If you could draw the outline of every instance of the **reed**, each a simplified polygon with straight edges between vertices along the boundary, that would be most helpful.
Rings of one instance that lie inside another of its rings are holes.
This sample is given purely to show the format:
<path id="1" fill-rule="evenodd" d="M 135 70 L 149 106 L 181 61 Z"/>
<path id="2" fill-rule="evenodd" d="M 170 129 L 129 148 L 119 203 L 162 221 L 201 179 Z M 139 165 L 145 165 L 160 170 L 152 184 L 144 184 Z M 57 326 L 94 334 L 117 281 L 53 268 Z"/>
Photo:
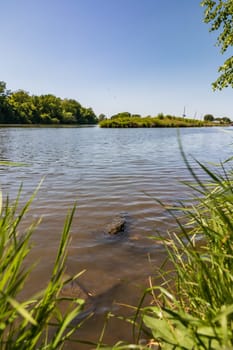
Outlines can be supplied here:
<path id="1" fill-rule="evenodd" d="M 193 179 L 188 185 L 192 191 L 191 205 L 186 202 L 175 208 L 165 206 L 177 223 L 175 231 L 168 233 L 166 237 L 160 235 L 153 238 L 163 242 L 168 255 L 168 259 L 156 274 L 160 276 L 163 282 L 159 285 L 150 280 L 150 286 L 145 291 L 139 303 L 133 321 L 133 330 L 135 337 L 135 343 L 126 345 L 122 343 L 115 344 L 114 349 L 131 349 L 198 350 L 233 350 L 233 170 L 231 164 L 233 158 L 215 167 L 209 167 L 197 162 L 204 176 L 197 176 L 186 157 L 181 147 L 183 157 Z M 149 340 L 143 344 L 140 340 L 144 338 Z"/>
<path id="2" fill-rule="evenodd" d="M 81 324 L 80 322 L 72 323 L 76 316 L 78 316 L 83 307 L 84 301 L 76 298 L 61 298 L 60 292 L 64 285 L 79 276 L 64 281 L 64 275 L 70 228 L 75 209 L 75 206 L 66 219 L 62 233 L 51 277 L 45 289 L 28 299 L 20 301 L 19 294 L 25 286 L 25 282 L 33 270 L 31 267 L 26 267 L 25 260 L 31 249 L 31 237 L 38 222 L 31 224 L 25 231 L 19 230 L 19 226 L 28 210 L 35 196 L 35 193 L 26 204 L 20 210 L 20 192 L 16 199 L 12 204 L 7 198 L 5 205 L 0 204 L 0 348 L 5 350 L 10 349 L 30 350 L 41 349 L 62 349 L 65 343 L 69 340 L 76 330 Z M 69 303 L 69 307 L 67 311 L 62 313 L 59 306 L 64 299 Z"/>
<path id="3" fill-rule="evenodd" d="M 183 152 L 182 153 L 186 164 L 196 184 L 189 184 L 193 191 L 192 206 L 187 206 L 186 202 L 178 208 L 167 208 L 176 221 L 178 230 L 168 234 L 168 238 L 160 237 L 168 253 L 170 269 L 170 278 L 162 271 L 161 273 L 164 277 L 164 286 L 152 286 L 144 293 L 153 295 L 153 304 L 140 310 L 142 319 L 147 333 L 159 342 L 161 349 L 213 350 L 222 349 L 233 349 L 233 171 L 228 160 L 215 170 L 197 162 L 208 179 L 204 183 L 193 170 Z M 177 209 L 183 214 L 177 216 Z"/>

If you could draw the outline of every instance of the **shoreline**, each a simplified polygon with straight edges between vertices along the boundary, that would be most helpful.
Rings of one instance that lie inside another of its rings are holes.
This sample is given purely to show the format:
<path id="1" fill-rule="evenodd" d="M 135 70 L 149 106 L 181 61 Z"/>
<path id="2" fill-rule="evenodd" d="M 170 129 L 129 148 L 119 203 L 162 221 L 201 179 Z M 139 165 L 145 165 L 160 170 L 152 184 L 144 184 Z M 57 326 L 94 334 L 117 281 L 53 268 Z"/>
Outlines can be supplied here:
<path id="1" fill-rule="evenodd" d="M 15 127 L 30 128 L 76 128 L 91 127 L 95 127 L 99 125 L 97 124 L 0 124 L 0 128 L 7 128 L 7 127 L 11 128 Z"/>
<path id="2" fill-rule="evenodd" d="M 137 129 L 142 128 L 140 129 L 159 128 L 192 128 L 192 127 L 196 128 L 201 127 L 199 128 L 208 127 L 229 127 L 233 126 L 233 124 L 214 124 L 194 125 L 189 125 L 188 123 L 185 125 L 151 125 L 147 126 L 139 125 L 130 126 L 126 125 L 116 125 L 112 126 L 110 123 L 110 125 L 90 124 L 71 124 L 73 125 L 67 124 L 0 124 L 0 128 L 87 128 L 98 127 L 108 129 L 106 128 L 113 129 Z"/>

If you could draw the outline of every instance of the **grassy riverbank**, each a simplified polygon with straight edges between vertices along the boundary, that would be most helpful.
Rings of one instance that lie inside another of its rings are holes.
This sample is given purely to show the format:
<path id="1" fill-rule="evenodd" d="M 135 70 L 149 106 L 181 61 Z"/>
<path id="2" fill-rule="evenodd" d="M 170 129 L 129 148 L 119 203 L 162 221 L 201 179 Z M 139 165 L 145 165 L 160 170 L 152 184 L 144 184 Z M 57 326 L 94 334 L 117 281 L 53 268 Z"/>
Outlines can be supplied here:
<path id="1" fill-rule="evenodd" d="M 127 116 L 121 115 L 104 120 L 99 123 L 99 126 L 103 128 L 137 128 L 141 127 L 145 128 L 164 127 L 193 127 L 212 126 L 216 126 L 216 123 L 205 121 L 205 122 L 200 120 L 177 117 L 173 116 L 169 116 L 159 115 L 155 117 L 143 117 L 131 115 Z"/>

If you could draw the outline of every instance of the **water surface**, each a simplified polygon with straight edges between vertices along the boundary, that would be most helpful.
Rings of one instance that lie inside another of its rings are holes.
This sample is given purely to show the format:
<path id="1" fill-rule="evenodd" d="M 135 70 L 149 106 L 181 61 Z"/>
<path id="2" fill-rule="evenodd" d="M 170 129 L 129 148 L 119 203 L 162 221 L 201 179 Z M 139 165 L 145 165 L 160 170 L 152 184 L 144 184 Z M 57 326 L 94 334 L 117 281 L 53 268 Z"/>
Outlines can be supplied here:
<path id="1" fill-rule="evenodd" d="M 47 280 L 49 276 L 67 211 L 77 202 L 77 209 L 72 228 L 72 240 L 69 250 L 67 265 L 67 273 L 72 275 L 84 269 L 85 273 L 81 278 L 86 288 L 96 295 L 102 295 L 98 314 L 81 333 L 81 337 L 90 336 L 90 329 L 94 340 L 101 329 L 99 318 L 108 310 L 113 301 L 136 304 L 149 275 L 154 273 L 156 267 L 160 266 L 164 258 L 163 247 L 149 238 L 157 232 L 166 235 L 167 230 L 172 229 L 174 224 L 169 216 L 155 199 L 171 204 L 187 198 L 189 190 L 180 182 L 190 180 L 190 175 L 186 168 L 179 149 L 176 129 L 101 129 L 97 127 L 81 128 L 17 128 L 0 128 L 0 159 L 26 163 L 28 167 L 12 167 L 0 166 L 2 193 L 15 197 L 21 183 L 23 183 L 23 197 L 25 201 L 33 192 L 42 178 L 43 182 L 26 221 L 42 216 L 43 220 L 33 236 L 35 246 L 29 262 L 39 262 L 28 284 L 26 294 L 30 294 L 41 288 Z M 186 128 L 180 130 L 184 150 L 197 172 L 200 171 L 192 158 L 205 162 L 219 162 L 231 155 L 232 129 L 217 128 Z M 106 227 L 119 213 L 126 216 L 126 234 L 118 239 L 111 239 L 105 232 Z M 127 336 L 127 328 L 112 323 L 106 340 L 118 340 Z M 114 305 L 115 312 L 123 312 L 120 306 Z"/>

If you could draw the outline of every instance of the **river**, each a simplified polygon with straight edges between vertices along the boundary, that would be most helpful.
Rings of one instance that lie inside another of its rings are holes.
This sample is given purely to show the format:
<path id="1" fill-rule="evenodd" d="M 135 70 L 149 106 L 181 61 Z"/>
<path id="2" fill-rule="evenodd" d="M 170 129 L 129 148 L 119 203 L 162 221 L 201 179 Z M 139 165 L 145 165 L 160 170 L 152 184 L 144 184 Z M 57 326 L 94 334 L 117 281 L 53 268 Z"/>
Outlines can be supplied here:
<path id="1" fill-rule="evenodd" d="M 43 288 L 49 277 L 67 211 L 77 202 L 77 207 L 71 231 L 72 240 L 68 251 L 67 274 L 72 275 L 85 270 L 80 280 L 87 290 L 95 296 L 99 296 L 97 313 L 78 334 L 79 338 L 96 340 L 100 334 L 105 313 L 110 309 L 117 314 L 127 314 L 126 309 L 118 303 L 137 305 L 144 288 L 148 286 L 148 277 L 154 274 L 165 258 L 164 248 L 150 237 L 158 232 L 163 235 L 174 228 L 174 224 L 168 214 L 156 200 L 158 199 L 169 205 L 188 198 L 189 190 L 182 182 L 192 180 L 179 150 L 177 130 L 172 128 L 154 129 L 102 129 L 98 127 L 67 128 L 43 127 L 5 127 L 0 129 L 0 160 L 26 163 L 27 166 L 14 167 L 0 166 L 1 183 L 4 199 L 8 193 L 10 198 L 14 199 L 21 184 L 23 184 L 22 201 L 26 202 L 43 177 L 43 182 L 33 203 L 25 224 L 42 216 L 42 221 L 33 236 L 34 245 L 33 253 L 29 255 L 29 263 L 38 263 L 27 285 L 26 296 Z M 193 158 L 203 162 L 218 162 L 232 155 L 232 128 L 180 128 L 180 134 L 184 150 L 197 173 L 201 172 Z M 130 340 L 129 331 L 124 322 L 115 320 L 110 323 L 106 333 L 106 342 L 114 342 L 121 339 Z M 110 237 L 106 232 L 106 227 L 117 215 L 122 215 L 126 218 L 125 234 L 115 238 Z M 74 345 L 75 350 L 83 347 Z"/>

